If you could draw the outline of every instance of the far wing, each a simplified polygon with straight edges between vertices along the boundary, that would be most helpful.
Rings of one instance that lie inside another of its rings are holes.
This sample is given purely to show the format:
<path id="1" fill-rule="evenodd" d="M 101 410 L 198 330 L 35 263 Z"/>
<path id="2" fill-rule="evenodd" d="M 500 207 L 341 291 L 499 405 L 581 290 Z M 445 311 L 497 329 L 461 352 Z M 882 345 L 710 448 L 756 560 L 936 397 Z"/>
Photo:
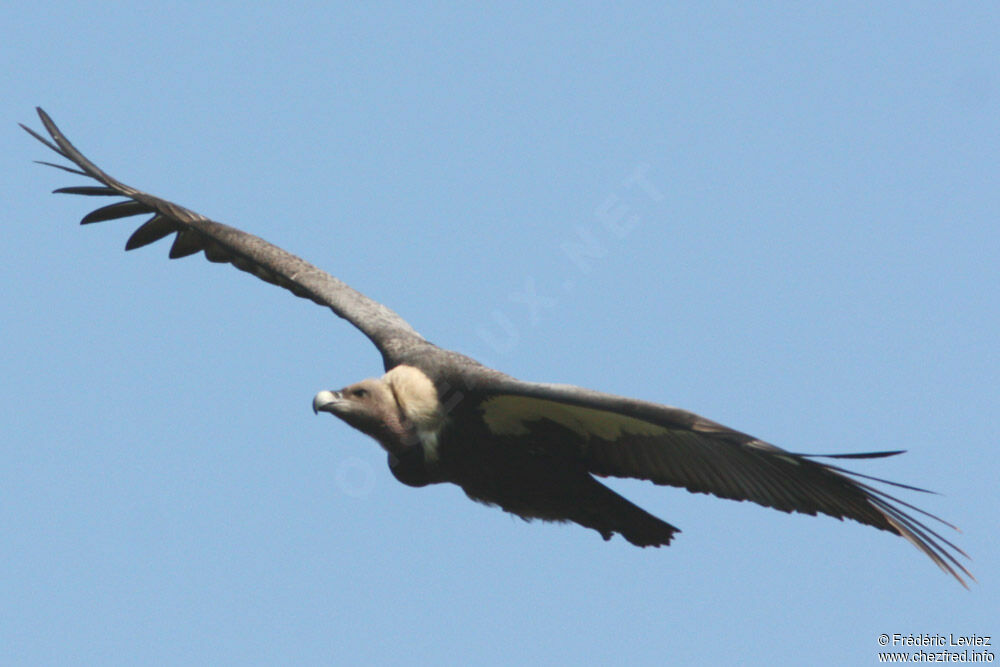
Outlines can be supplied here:
<path id="1" fill-rule="evenodd" d="M 177 258 L 203 251 L 210 262 L 226 262 L 267 282 L 286 288 L 296 295 L 327 307 L 362 331 L 379 349 L 388 368 L 399 351 L 414 343 L 423 343 L 424 339 L 404 320 L 392 310 L 360 293 L 326 272 L 256 236 L 211 220 L 186 208 L 128 186 L 112 178 L 83 156 L 65 137 L 47 114 L 39 108 L 38 113 L 52 141 L 23 125 L 24 129 L 55 152 L 75 164 L 78 169 L 46 162 L 42 163 L 73 173 L 89 177 L 99 182 L 101 186 L 79 186 L 60 188 L 54 192 L 93 196 L 118 196 L 126 199 L 97 209 L 82 219 L 82 225 L 141 214 L 152 214 L 151 218 L 139 227 L 126 242 L 126 251 L 150 244 L 172 234 L 177 234 L 169 253 L 170 258 Z"/>
<path id="2" fill-rule="evenodd" d="M 488 428 L 497 435 L 527 435 L 535 429 L 551 434 L 555 423 L 566 438 L 550 445 L 564 451 L 571 442 L 593 475 L 637 478 L 736 500 L 747 500 L 786 512 L 823 513 L 840 519 L 847 518 L 903 536 L 964 585 L 961 574 L 974 578 L 955 556 L 964 552 L 913 515 L 908 510 L 930 517 L 954 529 L 950 524 L 853 477 L 859 477 L 918 491 L 922 490 L 854 473 L 833 465 L 816 462 L 807 455 L 792 453 L 684 410 L 565 385 L 531 383 L 504 379 L 478 407 Z M 897 451 L 829 456 L 833 458 L 875 458 L 902 453 Z"/>

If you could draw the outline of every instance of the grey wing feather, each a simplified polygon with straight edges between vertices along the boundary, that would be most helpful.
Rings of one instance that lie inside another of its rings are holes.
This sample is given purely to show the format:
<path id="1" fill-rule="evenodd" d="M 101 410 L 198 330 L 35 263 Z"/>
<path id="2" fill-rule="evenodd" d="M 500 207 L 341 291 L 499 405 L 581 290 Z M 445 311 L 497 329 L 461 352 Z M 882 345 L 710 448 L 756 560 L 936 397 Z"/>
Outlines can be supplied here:
<path id="1" fill-rule="evenodd" d="M 787 512 L 822 513 L 841 519 L 847 518 L 903 536 L 965 586 L 962 575 L 975 579 L 955 556 L 967 554 L 907 510 L 932 518 L 956 530 L 954 526 L 857 478 L 862 478 L 918 491 L 924 490 L 864 475 L 812 460 L 814 456 L 789 452 L 741 432 L 680 409 L 565 385 L 532 383 L 505 378 L 494 387 L 484 406 L 499 400 L 496 409 L 522 413 L 521 427 L 529 429 L 531 420 L 550 419 L 580 433 L 580 453 L 590 471 L 595 475 L 637 478 L 736 500 L 747 500 Z M 901 452 L 873 452 L 861 454 L 833 455 L 837 458 L 879 458 Z M 541 401 L 537 406 L 504 399 L 506 395 Z"/>
<path id="2" fill-rule="evenodd" d="M 126 250 L 131 250 L 157 241 L 173 233 L 178 233 L 168 256 L 177 258 L 203 251 L 211 262 L 226 262 L 267 282 L 286 288 L 296 295 L 326 306 L 361 330 L 380 350 L 387 367 L 393 365 L 400 352 L 425 340 L 396 313 L 307 262 L 256 236 L 211 220 L 186 208 L 123 184 L 102 171 L 73 146 L 44 111 L 38 108 L 38 114 L 52 141 L 22 124 L 22 128 L 59 155 L 72 162 L 78 169 L 46 162 L 41 163 L 73 173 L 90 177 L 103 185 L 59 188 L 54 192 L 90 196 L 121 196 L 127 199 L 98 209 L 83 218 L 82 224 L 93 223 L 141 214 L 154 214 L 134 232 L 126 244 Z"/>

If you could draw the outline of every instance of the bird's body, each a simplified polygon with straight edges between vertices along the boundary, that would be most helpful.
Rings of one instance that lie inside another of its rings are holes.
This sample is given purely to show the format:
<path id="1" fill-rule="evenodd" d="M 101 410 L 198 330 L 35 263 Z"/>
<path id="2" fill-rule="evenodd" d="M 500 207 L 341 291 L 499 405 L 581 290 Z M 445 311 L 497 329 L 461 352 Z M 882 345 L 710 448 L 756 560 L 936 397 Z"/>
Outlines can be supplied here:
<path id="1" fill-rule="evenodd" d="M 63 188 L 56 192 L 93 196 L 122 196 L 126 200 L 96 210 L 82 220 L 91 223 L 145 213 L 152 215 L 126 242 L 128 251 L 177 233 L 169 256 L 181 257 L 203 251 L 210 261 L 225 262 L 327 307 L 362 331 L 382 353 L 385 374 L 335 391 L 323 390 L 314 397 L 313 410 L 330 412 L 376 440 L 387 452 L 390 470 L 401 483 L 416 487 L 445 482 L 457 484 L 474 500 L 499 507 L 523 518 L 576 523 L 595 530 L 608 540 L 616 533 L 638 546 L 667 546 L 678 529 L 641 509 L 599 482 L 597 477 L 630 477 L 736 500 L 748 500 L 783 511 L 848 518 L 904 537 L 960 582 L 971 573 L 955 558 L 965 553 L 906 510 L 938 519 L 858 479 L 873 479 L 777 447 L 684 410 L 571 386 L 524 382 L 428 342 L 397 314 L 301 259 L 257 237 L 121 183 L 104 173 L 75 149 L 42 110 L 38 111 L 52 141 L 25 127 L 27 131 L 77 167 L 53 166 L 97 180 L 101 185 Z M 832 458 L 875 458 L 899 453 L 833 454 Z"/>

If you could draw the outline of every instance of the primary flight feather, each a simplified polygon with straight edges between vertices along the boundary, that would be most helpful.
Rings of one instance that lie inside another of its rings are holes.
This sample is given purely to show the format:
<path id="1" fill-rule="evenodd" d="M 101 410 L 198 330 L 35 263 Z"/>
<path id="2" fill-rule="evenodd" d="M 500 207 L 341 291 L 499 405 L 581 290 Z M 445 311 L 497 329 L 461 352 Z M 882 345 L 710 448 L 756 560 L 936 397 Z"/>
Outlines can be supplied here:
<path id="1" fill-rule="evenodd" d="M 571 386 L 521 381 L 428 342 L 397 314 L 305 261 L 257 237 L 116 181 L 83 156 L 66 138 L 43 110 L 37 112 L 51 140 L 23 125 L 27 132 L 76 166 L 42 163 L 96 180 L 101 184 L 60 188 L 55 193 L 126 198 L 85 215 L 83 225 L 142 214 L 151 215 L 126 241 L 128 251 L 176 234 L 169 255 L 173 259 L 201 252 L 211 261 L 227 263 L 328 308 L 366 334 L 382 355 L 385 374 L 335 391 L 321 390 L 313 399 L 313 410 L 328 412 L 375 439 L 387 451 L 390 471 L 400 482 L 417 487 L 444 482 L 456 483 L 474 500 L 499 507 L 523 518 L 578 523 L 610 539 L 616 532 L 637 546 L 666 546 L 679 530 L 635 505 L 596 480 L 595 476 L 630 477 L 736 500 L 747 500 L 783 511 L 848 518 L 904 537 L 965 586 L 971 574 L 958 559 L 964 552 L 925 523 L 918 515 L 955 527 L 869 484 L 876 481 L 912 490 L 919 489 L 858 474 L 787 451 L 684 410 Z M 826 458 L 878 458 L 900 451 L 831 455 Z"/>

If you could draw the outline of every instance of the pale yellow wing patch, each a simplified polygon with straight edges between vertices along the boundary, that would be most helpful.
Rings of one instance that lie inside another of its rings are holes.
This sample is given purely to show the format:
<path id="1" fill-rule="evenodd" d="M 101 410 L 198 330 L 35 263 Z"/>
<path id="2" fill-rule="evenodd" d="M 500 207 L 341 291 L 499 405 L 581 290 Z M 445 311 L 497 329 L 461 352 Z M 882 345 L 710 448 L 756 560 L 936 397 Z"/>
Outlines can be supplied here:
<path id="1" fill-rule="evenodd" d="M 483 418 L 490 430 L 497 435 L 524 435 L 530 432 L 528 423 L 546 419 L 559 424 L 586 438 L 593 437 L 612 442 L 624 435 L 656 436 L 668 433 L 670 429 L 635 418 L 612 412 L 566 404 L 543 399 L 510 395 L 499 395 L 486 400 L 482 404 Z"/>

